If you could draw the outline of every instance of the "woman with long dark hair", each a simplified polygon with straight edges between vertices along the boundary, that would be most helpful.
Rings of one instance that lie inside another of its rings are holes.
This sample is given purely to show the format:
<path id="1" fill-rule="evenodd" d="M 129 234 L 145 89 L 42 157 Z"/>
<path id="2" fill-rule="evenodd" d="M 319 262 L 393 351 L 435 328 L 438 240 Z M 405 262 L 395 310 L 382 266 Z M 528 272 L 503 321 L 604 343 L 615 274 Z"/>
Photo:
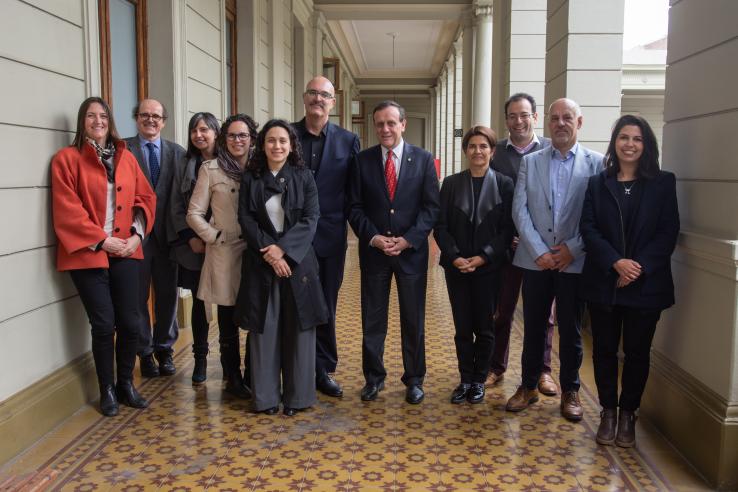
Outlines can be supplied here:
<path id="1" fill-rule="evenodd" d="M 176 163 L 170 199 L 170 219 L 168 223 L 168 238 L 178 265 L 178 285 L 192 292 L 191 320 L 193 341 L 192 350 L 195 361 L 192 377 L 193 384 L 202 384 L 207 378 L 208 328 L 205 303 L 197 297 L 206 244 L 188 225 L 186 219 L 188 208 L 202 163 L 216 158 L 216 140 L 220 132 L 220 126 L 214 115 L 208 112 L 198 112 L 191 116 L 188 127 L 189 136 L 186 154 L 183 159 Z"/>
<path id="2" fill-rule="evenodd" d="M 248 245 L 244 258 L 244 267 L 238 309 L 242 327 L 249 330 L 251 383 L 256 411 L 271 415 L 277 412 L 281 401 L 284 406 L 284 414 L 289 416 L 316 403 L 315 362 L 315 327 L 327 321 L 327 310 L 318 275 L 318 264 L 312 245 L 319 215 L 317 190 L 311 171 L 305 168 L 298 139 L 290 124 L 283 120 L 270 120 L 259 133 L 254 154 L 243 177 L 239 202 L 239 220 Z"/>
<path id="3" fill-rule="evenodd" d="M 54 228 L 58 240 L 57 257 L 57 270 L 70 272 L 91 324 L 92 350 L 100 392 L 100 409 L 104 416 L 117 416 L 120 403 L 136 408 L 145 408 L 149 404 L 137 391 L 132 383 L 140 319 L 138 308 L 140 260 L 144 257 L 141 246 L 143 238 L 153 227 L 156 197 L 134 156 L 126 148 L 125 142 L 118 136 L 110 107 L 102 98 L 90 97 L 80 105 L 77 120 L 77 131 L 72 145 L 62 149 L 54 156 L 51 166 L 52 205 Z"/>
<path id="4" fill-rule="evenodd" d="M 234 310 L 240 282 L 242 255 L 246 247 L 238 220 L 238 201 L 241 178 L 248 163 L 258 125 L 249 115 L 237 114 L 226 119 L 217 138 L 217 158 L 202 163 L 190 202 L 186 219 L 189 226 L 205 243 L 205 257 L 200 279 L 197 297 L 207 305 L 217 303 L 221 363 L 226 373 L 226 391 L 240 398 L 250 398 L 250 391 L 243 381 L 239 343 L 239 332 L 234 320 Z"/>
<path id="5" fill-rule="evenodd" d="M 512 179 L 492 170 L 489 165 L 495 150 L 496 136 L 492 129 L 482 126 L 474 126 L 462 138 L 462 148 L 468 160 L 469 168 L 444 179 L 440 194 L 441 207 L 438 221 L 434 229 L 434 236 L 441 251 L 440 265 L 444 268 L 455 328 L 455 342 L 461 382 L 451 394 L 451 403 L 458 404 L 468 401 L 473 404 L 481 403 L 485 395 L 484 384 L 488 374 L 494 344 L 493 321 L 501 276 L 501 269 L 509 260 L 508 252 L 513 236 L 513 224 L 511 214 L 514 185 Z"/>
<path id="6" fill-rule="evenodd" d="M 660 170 L 658 144 L 651 128 L 644 118 L 625 114 L 615 123 L 605 160 L 606 170 L 590 178 L 579 227 L 586 249 L 586 257 L 580 285 L 582 298 L 587 301 L 592 325 L 594 373 L 602 412 L 596 439 L 600 444 L 630 447 L 635 445 L 635 420 L 649 373 L 651 343 L 662 311 L 675 303 L 670 259 L 675 247 L 679 229 L 679 219 L 674 174 Z M 624 354 L 621 389 L 618 397 L 618 350 L 621 340 Z"/>

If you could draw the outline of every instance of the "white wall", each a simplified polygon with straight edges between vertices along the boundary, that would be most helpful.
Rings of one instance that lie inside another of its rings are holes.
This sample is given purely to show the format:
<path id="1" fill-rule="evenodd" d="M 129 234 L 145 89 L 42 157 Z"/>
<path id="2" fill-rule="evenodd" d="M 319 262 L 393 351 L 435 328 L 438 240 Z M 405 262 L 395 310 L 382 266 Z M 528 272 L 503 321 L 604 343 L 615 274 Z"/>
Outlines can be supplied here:
<path id="1" fill-rule="evenodd" d="M 200 111 L 209 111 L 221 120 L 228 116 L 223 114 L 223 104 L 222 75 L 224 54 L 222 48 L 221 31 L 223 27 L 222 7 L 220 1 L 210 0 L 187 0 L 187 7 L 184 12 L 186 29 L 186 43 L 184 55 L 186 59 L 186 104 L 188 116 Z"/>
<path id="2" fill-rule="evenodd" d="M 72 141 L 78 107 L 88 94 L 99 92 L 99 74 L 90 68 L 85 52 L 95 60 L 98 56 L 96 2 L 69 1 L 61 2 L 3 0 L 0 22 L 0 72 L 2 76 L 0 95 L 0 144 L 5 149 L 3 171 L 0 175 L 0 205 L 7 211 L 0 219 L 0 300 L 0 375 L 0 402 L 90 350 L 89 326 L 69 275 L 55 271 L 56 240 L 52 229 L 49 178 L 49 164 L 54 152 Z M 33 42 L 27 42 L 31 32 Z"/>

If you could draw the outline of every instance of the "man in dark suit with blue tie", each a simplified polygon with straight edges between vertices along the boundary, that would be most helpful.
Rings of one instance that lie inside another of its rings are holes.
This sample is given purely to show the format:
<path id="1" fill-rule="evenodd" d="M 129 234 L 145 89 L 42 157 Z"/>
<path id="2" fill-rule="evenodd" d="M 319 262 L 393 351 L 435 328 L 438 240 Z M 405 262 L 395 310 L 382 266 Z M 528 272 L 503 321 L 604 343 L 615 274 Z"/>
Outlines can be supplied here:
<path id="1" fill-rule="evenodd" d="M 143 246 L 144 256 L 140 271 L 140 300 L 141 326 L 137 351 L 140 358 L 141 376 L 150 377 L 175 374 L 176 369 L 173 362 L 173 345 L 179 335 L 176 317 L 177 303 L 177 265 L 170 256 L 170 249 L 167 240 L 167 212 L 169 208 L 169 198 L 175 164 L 184 157 L 185 150 L 177 144 L 161 138 L 161 130 L 165 127 L 167 116 L 166 110 L 160 102 L 152 99 L 145 99 L 140 102 L 133 112 L 138 132 L 136 136 L 126 139 L 127 146 L 137 159 L 142 170 L 156 193 L 157 203 L 154 226 L 150 235 L 145 238 Z M 148 307 L 149 285 L 153 285 L 155 322 L 152 330 Z"/>
<path id="2" fill-rule="evenodd" d="M 362 354 L 363 370 L 366 383 L 361 392 L 361 400 L 373 401 L 383 388 L 386 371 L 383 363 L 384 345 L 387 331 L 390 288 L 392 275 L 396 280 L 400 311 L 402 352 L 404 372 L 402 380 L 406 387 L 406 402 L 413 404 L 419 404 L 425 396 L 422 387 L 426 369 L 424 338 L 424 326 L 428 257 L 428 236 L 439 215 L 439 185 L 432 155 L 425 150 L 404 142 L 402 137 L 406 124 L 405 109 L 394 101 L 383 101 L 373 109 L 373 121 L 380 144 L 360 152 L 351 170 L 349 223 L 358 237 L 361 274 L 362 327 L 363 335 Z"/>
<path id="3" fill-rule="evenodd" d="M 335 104 L 335 92 L 332 83 L 326 77 L 315 77 L 307 85 L 303 98 L 306 117 L 293 125 L 300 139 L 305 163 L 313 172 L 318 191 L 320 214 L 313 245 L 318 260 L 320 280 L 329 313 L 329 322 L 316 328 L 316 389 L 329 396 L 340 397 L 343 393 L 342 388 L 330 375 L 336 371 L 338 360 L 335 317 L 338 294 L 342 282 L 347 244 L 347 192 L 349 166 L 359 152 L 359 139 L 355 134 L 329 122 L 330 111 Z"/>

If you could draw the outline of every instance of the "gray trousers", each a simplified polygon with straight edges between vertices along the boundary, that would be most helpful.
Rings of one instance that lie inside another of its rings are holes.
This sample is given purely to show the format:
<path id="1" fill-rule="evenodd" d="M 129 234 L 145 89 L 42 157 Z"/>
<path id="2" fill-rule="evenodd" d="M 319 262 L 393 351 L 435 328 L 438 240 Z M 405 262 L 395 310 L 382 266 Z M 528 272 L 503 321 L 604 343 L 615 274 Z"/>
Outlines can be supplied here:
<path id="1" fill-rule="evenodd" d="M 263 333 L 250 332 L 249 336 L 250 346 L 251 386 L 255 411 L 261 411 L 278 406 L 281 401 L 285 407 L 300 409 L 310 407 L 317 402 L 315 378 L 315 358 L 316 336 L 315 327 L 303 330 L 300 327 L 289 282 L 275 277 L 268 303 Z"/>

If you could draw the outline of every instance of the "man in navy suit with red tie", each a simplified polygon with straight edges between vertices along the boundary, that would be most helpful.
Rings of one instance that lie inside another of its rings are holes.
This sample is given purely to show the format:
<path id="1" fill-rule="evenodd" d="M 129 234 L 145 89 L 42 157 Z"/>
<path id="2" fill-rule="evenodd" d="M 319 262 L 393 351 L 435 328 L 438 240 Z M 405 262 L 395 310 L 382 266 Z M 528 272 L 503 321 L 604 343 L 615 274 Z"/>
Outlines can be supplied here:
<path id="1" fill-rule="evenodd" d="M 394 101 L 383 101 L 373 109 L 373 121 L 380 144 L 359 153 L 351 171 L 349 223 L 358 237 L 361 274 L 362 329 L 363 333 L 362 356 L 363 370 L 366 383 L 361 392 L 361 400 L 373 401 L 383 388 L 386 371 L 383 363 L 384 345 L 387 329 L 391 278 L 395 276 L 400 309 L 403 368 L 402 382 L 406 385 L 406 402 L 413 404 L 419 404 L 425 396 L 422 387 L 426 369 L 424 337 L 424 326 L 428 257 L 428 236 L 436 222 L 439 212 L 439 186 L 432 155 L 428 152 L 405 142 L 402 137 L 406 124 L 405 109 Z"/>
<path id="2" fill-rule="evenodd" d="M 316 389 L 329 396 L 340 397 L 343 393 L 342 388 L 330 375 L 336 371 L 338 360 L 335 319 L 338 294 L 343 278 L 345 256 L 347 245 L 347 192 L 349 166 L 359 152 L 359 140 L 357 135 L 329 122 L 329 114 L 335 103 L 335 92 L 332 83 L 326 77 L 315 77 L 307 85 L 303 98 L 306 117 L 293 125 L 300 139 L 305 163 L 312 171 L 318 191 L 320 214 L 313 245 L 318 260 L 321 285 L 329 312 L 329 322 L 316 328 Z"/>

